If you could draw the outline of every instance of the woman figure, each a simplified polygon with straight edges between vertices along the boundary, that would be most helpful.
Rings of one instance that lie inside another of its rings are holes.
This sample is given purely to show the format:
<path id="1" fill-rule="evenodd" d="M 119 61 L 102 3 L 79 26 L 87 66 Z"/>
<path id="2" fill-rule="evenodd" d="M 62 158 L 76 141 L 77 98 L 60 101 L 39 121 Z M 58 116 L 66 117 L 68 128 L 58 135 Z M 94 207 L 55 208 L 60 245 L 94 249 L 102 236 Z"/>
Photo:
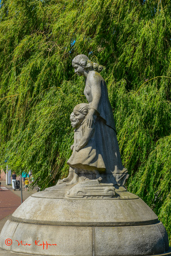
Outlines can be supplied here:
<path id="1" fill-rule="evenodd" d="M 105 81 L 99 73 L 104 68 L 97 64 L 90 61 L 86 55 L 81 54 L 75 57 L 72 62 L 72 65 L 76 71 L 74 72 L 80 76 L 83 75 L 85 78 L 85 85 L 84 94 L 86 98 L 89 103 L 89 110 L 86 116 L 86 124 L 88 128 L 94 127 L 94 143 L 89 143 L 82 149 L 80 151 L 86 148 L 87 146 L 88 152 L 86 165 L 98 170 L 97 162 L 96 159 L 99 159 L 99 155 L 103 160 L 103 168 L 105 168 L 105 174 L 102 174 L 103 182 L 111 182 L 116 185 L 123 185 L 128 177 L 128 173 L 126 169 L 122 166 L 121 158 L 118 145 L 114 120 L 111 106 L 108 97 L 107 87 Z M 91 152 L 93 152 L 96 151 L 96 156 L 92 160 L 91 156 Z M 68 163 L 73 169 L 75 167 L 73 161 L 71 166 L 69 160 Z"/>

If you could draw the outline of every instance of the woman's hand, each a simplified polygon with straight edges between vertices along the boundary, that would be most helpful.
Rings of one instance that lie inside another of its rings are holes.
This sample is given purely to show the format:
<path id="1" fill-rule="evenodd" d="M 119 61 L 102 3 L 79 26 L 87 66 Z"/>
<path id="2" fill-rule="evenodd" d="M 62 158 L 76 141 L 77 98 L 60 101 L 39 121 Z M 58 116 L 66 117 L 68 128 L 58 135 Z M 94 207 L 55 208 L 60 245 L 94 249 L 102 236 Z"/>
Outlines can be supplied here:
<path id="1" fill-rule="evenodd" d="M 91 114 L 87 114 L 86 118 L 87 120 L 86 119 L 87 123 L 87 126 L 90 128 L 92 128 L 94 121 L 93 115 Z"/>
<path id="2" fill-rule="evenodd" d="M 87 126 L 90 128 L 92 128 L 93 125 L 95 121 L 95 117 L 94 116 L 95 110 L 94 109 L 90 109 L 86 117 Z"/>

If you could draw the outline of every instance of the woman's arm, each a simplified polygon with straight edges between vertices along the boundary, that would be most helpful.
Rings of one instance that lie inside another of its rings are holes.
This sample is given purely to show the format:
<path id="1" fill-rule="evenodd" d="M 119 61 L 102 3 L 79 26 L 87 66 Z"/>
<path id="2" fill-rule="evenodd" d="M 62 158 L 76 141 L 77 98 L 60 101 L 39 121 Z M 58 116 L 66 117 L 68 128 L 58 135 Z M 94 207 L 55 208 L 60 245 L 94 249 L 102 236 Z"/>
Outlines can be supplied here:
<path id="1" fill-rule="evenodd" d="M 98 73 L 93 71 L 90 75 L 88 81 L 90 85 L 91 89 L 92 100 L 89 104 L 89 113 L 88 113 L 86 118 L 87 120 L 87 124 L 90 129 L 95 121 L 95 120 L 93 116 L 98 114 L 98 108 L 101 96 L 101 77 Z"/>
<path id="2" fill-rule="evenodd" d="M 92 102 L 90 104 L 90 108 L 94 109 L 94 110 L 98 111 L 98 108 L 101 96 L 101 76 L 96 72 L 92 72 L 90 75 L 89 82 L 91 86 Z"/>

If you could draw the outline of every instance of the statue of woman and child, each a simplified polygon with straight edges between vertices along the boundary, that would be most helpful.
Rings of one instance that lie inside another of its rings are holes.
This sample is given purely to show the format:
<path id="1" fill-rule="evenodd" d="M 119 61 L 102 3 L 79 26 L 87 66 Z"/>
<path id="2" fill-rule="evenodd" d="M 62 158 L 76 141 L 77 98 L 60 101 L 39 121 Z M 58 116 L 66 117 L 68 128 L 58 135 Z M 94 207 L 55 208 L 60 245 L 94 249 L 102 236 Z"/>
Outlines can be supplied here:
<path id="1" fill-rule="evenodd" d="M 68 177 L 58 182 L 58 184 L 64 183 L 69 184 L 76 184 L 80 182 L 84 182 L 87 180 L 92 180 L 96 179 L 100 182 L 113 184 L 115 187 L 124 185 L 126 180 L 128 177 L 128 173 L 122 164 L 117 140 L 114 120 L 111 106 L 109 101 L 106 83 L 100 74 L 103 68 L 102 66 L 90 61 L 86 55 L 80 54 L 73 59 L 72 64 L 76 74 L 85 77 L 85 83 L 84 94 L 88 102 L 89 103 L 82 103 L 75 106 L 70 116 L 71 124 L 74 129 L 75 127 L 74 138 L 74 143 L 71 147 L 73 152 L 67 163 L 69 164 L 70 168 Z"/>

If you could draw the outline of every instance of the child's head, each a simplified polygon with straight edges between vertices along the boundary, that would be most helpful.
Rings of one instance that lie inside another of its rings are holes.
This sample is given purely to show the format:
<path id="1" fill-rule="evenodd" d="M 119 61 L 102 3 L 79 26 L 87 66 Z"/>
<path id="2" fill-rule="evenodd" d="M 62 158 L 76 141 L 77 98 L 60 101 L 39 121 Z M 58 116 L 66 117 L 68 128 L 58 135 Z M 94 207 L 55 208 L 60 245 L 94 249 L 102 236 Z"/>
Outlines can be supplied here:
<path id="1" fill-rule="evenodd" d="M 73 111 L 70 116 L 70 119 L 72 127 L 75 128 L 79 127 L 80 123 L 81 124 L 88 112 L 88 110 L 89 104 L 83 103 L 76 105 L 73 110 Z"/>

